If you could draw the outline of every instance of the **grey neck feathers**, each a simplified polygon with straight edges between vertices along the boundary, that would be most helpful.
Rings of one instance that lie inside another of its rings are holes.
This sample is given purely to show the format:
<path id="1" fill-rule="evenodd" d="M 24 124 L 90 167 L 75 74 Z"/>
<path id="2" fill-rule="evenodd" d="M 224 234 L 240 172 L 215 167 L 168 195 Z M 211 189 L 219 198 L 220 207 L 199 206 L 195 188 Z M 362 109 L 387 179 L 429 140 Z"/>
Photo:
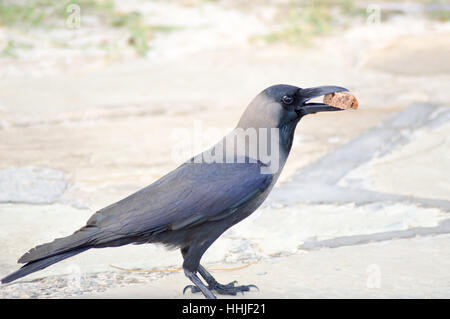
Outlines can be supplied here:
<path id="1" fill-rule="evenodd" d="M 298 123 L 300 119 L 296 119 L 288 122 L 284 124 L 280 127 L 280 145 L 286 153 L 286 157 L 288 155 L 291 149 L 293 142 L 295 130 Z"/>

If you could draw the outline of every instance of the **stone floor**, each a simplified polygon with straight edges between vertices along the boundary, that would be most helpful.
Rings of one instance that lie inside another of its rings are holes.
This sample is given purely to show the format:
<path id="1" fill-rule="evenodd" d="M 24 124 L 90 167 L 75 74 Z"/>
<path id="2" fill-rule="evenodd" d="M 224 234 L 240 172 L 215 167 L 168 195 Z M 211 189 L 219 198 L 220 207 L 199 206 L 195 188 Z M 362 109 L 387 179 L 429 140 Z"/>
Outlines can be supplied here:
<path id="1" fill-rule="evenodd" d="M 81 227 L 96 210 L 119 200 L 164 175 L 188 157 L 217 141 L 215 134 L 195 135 L 197 130 L 215 129 L 220 135 L 234 126 L 248 102 L 266 86 L 276 83 L 289 83 L 304 87 L 329 84 L 346 86 L 359 98 L 360 108 L 356 111 L 320 114 L 304 118 L 298 126 L 291 155 L 279 182 L 267 200 L 257 212 L 225 233 L 205 254 L 203 261 L 207 268 L 222 269 L 213 272 L 222 283 L 233 281 L 256 284 L 260 289 L 239 297 L 252 298 L 450 298 L 450 274 L 450 122 L 449 59 L 433 55 L 438 45 L 445 54 L 450 37 L 449 25 L 404 17 L 375 26 L 357 25 L 340 35 L 320 38 L 309 48 L 278 45 L 256 47 L 243 41 L 214 43 L 212 35 L 201 50 L 166 57 L 171 45 L 160 41 L 153 58 L 130 60 L 75 72 L 48 69 L 32 76 L 23 64 L 12 64 L 13 72 L 0 80 L 0 278 L 17 269 L 16 260 L 31 247 L 69 234 Z M 181 267 L 181 254 L 151 244 L 88 251 L 10 284 L 0 286 L 0 298 L 202 298 L 188 292 L 183 297 L 182 290 L 189 282 L 180 271 L 166 272 Z M 176 128 L 193 135 L 180 156 L 174 150 Z M 183 41 L 174 34 L 172 42 Z M 116 267 L 145 271 L 126 271 Z M 335 50 L 322 50 L 325 45 Z"/>

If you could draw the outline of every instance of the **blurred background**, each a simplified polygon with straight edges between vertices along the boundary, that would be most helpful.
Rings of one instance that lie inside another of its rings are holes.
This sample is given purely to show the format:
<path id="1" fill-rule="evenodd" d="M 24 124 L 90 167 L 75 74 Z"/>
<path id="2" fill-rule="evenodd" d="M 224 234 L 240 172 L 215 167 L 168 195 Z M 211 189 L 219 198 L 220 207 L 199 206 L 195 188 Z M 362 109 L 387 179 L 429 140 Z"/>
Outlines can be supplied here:
<path id="1" fill-rule="evenodd" d="M 124 1 L 102 0 L 56 1 L 0 0 L 0 277 L 16 269 L 16 260 L 32 246 L 69 234 L 81 226 L 92 213 L 144 187 L 178 166 L 180 162 L 214 144 L 222 134 L 234 127 L 248 103 L 265 87 L 281 83 L 299 86 L 338 85 L 348 88 L 359 100 L 359 110 L 304 117 L 297 128 L 292 154 L 273 194 L 259 211 L 226 233 L 205 256 L 205 263 L 225 268 L 252 265 L 242 270 L 217 273 L 218 278 L 256 284 L 262 291 L 248 294 L 251 298 L 336 297 L 450 297 L 450 227 L 449 223 L 450 197 L 450 5 L 447 1 L 273 0 L 218 0 Z M 29 277 L 33 280 L 0 287 L 0 297 L 182 297 L 180 282 L 188 284 L 182 273 L 146 272 L 139 273 L 111 268 L 111 264 L 125 268 L 164 269 L 181 266 L 181 254 L 152 246 L 135 246 L 87 252 Z M 180 128 L 189 132 L 181 144 L 175 131 Z M 273 280 L 283 274 L 289 286 Z M 218 134 L 203 133 L 214 128 Z"/>

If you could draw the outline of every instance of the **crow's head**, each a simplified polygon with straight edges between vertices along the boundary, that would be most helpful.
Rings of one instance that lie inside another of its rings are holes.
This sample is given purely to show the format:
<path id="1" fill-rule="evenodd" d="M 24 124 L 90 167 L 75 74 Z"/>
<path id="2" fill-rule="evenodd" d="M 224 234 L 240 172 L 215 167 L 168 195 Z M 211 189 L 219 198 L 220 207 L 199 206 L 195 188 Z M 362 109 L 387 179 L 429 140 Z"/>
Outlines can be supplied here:
<path id="1" fill-rule="evenodd" d="M 305 115 L 319 112 L 330 111 L 340 111 L 341 109 L 322 103 L 308 103 L 308 101 L 316 97 L 336 92 L 349 91 L 343 87 L 333 86 L 323 86 L 303 89 L 295 86 L 281 84 L 268 87 L 259 94 L 251 103 L 242 116 L 238 126 L 241 127 L 281 127 L 289 123 L 297 123 L 299 119 Z"/>

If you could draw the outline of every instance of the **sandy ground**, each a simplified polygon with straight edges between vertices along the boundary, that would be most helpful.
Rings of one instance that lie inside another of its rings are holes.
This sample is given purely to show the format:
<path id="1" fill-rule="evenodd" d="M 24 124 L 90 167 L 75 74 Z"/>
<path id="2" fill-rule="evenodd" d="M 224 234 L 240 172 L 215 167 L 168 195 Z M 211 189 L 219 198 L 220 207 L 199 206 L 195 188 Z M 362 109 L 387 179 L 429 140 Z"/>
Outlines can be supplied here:
<path id="1" fill-rule="evenodd" d="M 212 8 L 214 18 L 195 8 L 181 8 L 180 15 L 187 21 L 194 16 L 212 27 L 200 34 L 195 27 L 170 35 L 169 40 L 157 38 L 154 49 L 147 58 L 102 62 L 101 58 L 94 56 L 95 64 L 80 62 L 80 67 L 61 67 L 59 55 L 49 58 L 50 63 L 43 65 L 36 62 L 47 50 L 37 51 L 1 69 L 0 87 L 0 277 L 17 269 L 16 260 L 31 247 L 71 233 L 82 225 L 95 211 L 128 195 L 164 175 L 188 157 L 212 144 L 235 125 L 246 105 L 263 88 L 276 83 L 288 83 L 304 87 L 329 84 L 346 86 L 359 98 L 360 110 L 304 117 L 297 129 L 291 156 L 276 188 L 261 209 L 223 235 L 204 256 L 205 266 L 212 268 L 231 268 L 251 264 L 241 270 L 213 272 L 224 283 L 234 280 L 257 285 L 261 291 L 245 294 L 250 298 L 320 298 L 389 297 L 449 298 L 450 290 L 448 219 L 450 209 L 450 106 L 449 80 L 450 28 L 447 24 L 404 16 L 375 25 L 359 24 L 341 34 L 318 38 L 311 47 L 253 44 L 245 40 L 266 28 L 262 15 L 251 16 L 252 27 L 244 27 L 250 18 L 238 10 Z M 188 281 L 181 272 L 132 272 L 115 269 L 110 266 L 156 270 L 180 268 L 181 257 L 178 251 L 167 251 L 162 247 L 147 245 L 89 251 L 11 284 L 0 287 L 0 297 L 7 298 L 188 298 L 200 296 L 180 293 Z M 180 129 L 190 137 L 181 149 L 174 149 Z M 234 19 L 236 30 L 225 29 L 226 19 Z M 167 9 L 149 7 L 156 17 Z M 197 45 L 187 46 L 187 36 L 195 37 Z M 214 128 L 215 134 L 195 134 Z M 233 36 L 240 27 L 243 34 Z"/>
<path id="2" fill-rule="evenodd" d="M 449 236 L 444 235 L 432 238 L 420 238 L 391 241 L 354 247 L 345 247 L 293 254 L 288 257 L 281 257 L 251 265 L 247 268 L 234 271 L 213 272 L 221 282 L 227 283 L 234 280 L 241 284 L 255 284 L 260 290 L 253 289 L 238 298 L 399 298 L 448 298 L 450 294 L 448 271 L 450 264 L 450 257 L 448 252 Z M 201 295 L 187 292 L 183 295 L 177 287 L 180 282 L 185 282 L 184 275 L 180 272 L 147 284 L 135 284 L 111 289 L 101 294 L 86 294 L 82 298 L 201 298 Z M 422 272 L 431 273 L 425 276 L 416 276 Z"/>

